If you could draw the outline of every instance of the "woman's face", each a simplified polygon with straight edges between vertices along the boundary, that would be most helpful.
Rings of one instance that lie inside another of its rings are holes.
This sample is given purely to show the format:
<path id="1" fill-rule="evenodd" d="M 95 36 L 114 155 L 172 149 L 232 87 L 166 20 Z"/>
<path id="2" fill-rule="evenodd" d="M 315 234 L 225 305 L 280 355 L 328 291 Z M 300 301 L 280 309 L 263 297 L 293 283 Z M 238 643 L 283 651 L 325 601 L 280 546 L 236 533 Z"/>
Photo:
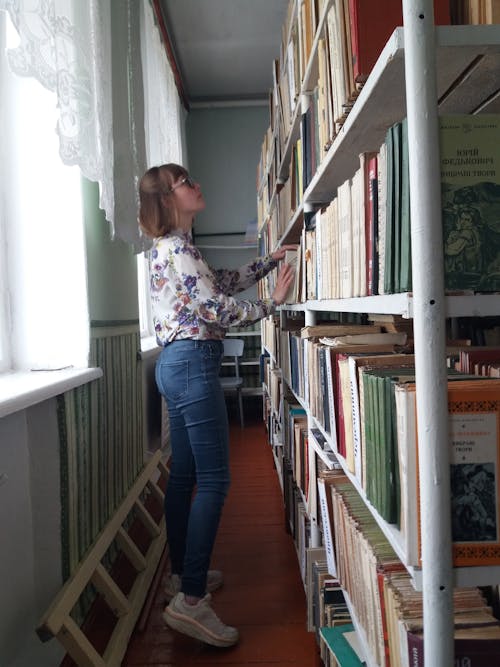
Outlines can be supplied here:
<path id="1" fill-rule="evenodd" d="M 171 188 L 171 196 L 174 198 L 176 207 L 180 214 L 186 214 L 193 216 L 204 209 L 206 204 L 199 184 L 192 179 L 187 175 L 183 175 L 175 181 Z"/>

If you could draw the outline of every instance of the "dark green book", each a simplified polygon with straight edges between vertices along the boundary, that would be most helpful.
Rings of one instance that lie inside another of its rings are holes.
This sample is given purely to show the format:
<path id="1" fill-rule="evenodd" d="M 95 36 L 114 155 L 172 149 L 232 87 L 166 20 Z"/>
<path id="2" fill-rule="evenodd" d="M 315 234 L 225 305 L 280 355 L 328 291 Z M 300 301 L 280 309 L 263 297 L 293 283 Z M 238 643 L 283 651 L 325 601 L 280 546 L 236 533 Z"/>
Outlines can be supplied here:
<path id="1" fill-rule="evenodd" d="M 335 657 L 337 663 L 343 667 L 363 667 L 364 664 L 344 635 L 355 631 L 353 624 L 346 624 L 335 627 L 321 627 L 320 632 L 321 638 L 329 650 Z"/>
<path id="2" fill-rule="evenodd" d="M 400 288 L 401 246 L 401 207 L 402 165 L 402 123 L 397 123 L 391 128 L 393 136 L 393 190 L 394 194 L 393 199 L 393 231 L 394 243 L 393 250 L 394 254 L 393 265 L 393 274 L 392 278 L 393 286 L 393 292 L 397 293 L 401 291 Z"/>
<path id="3" fill-rule="evenodd" d="M 366 497 L 374 505 L 374 474 L 373 474 L 375 459 L 374 455 L 373 410 L 373 401 L 372 397 L 373 393 L 371 389 L 370 377 L 368 375 L 363 383 L 364 416 L 365 424 L 365 432 L 364 451 L 366 473 L 364 476 L 364 486 Z"/>
<path id="4" fill-rule="evenodd" d="M 400 269 L 399 292 L 407 292 L 412 290 L 411 236 L 410 201 L 409 167 L 408 138 L 408 134 L 407 119 L 402 120 L 401 131 L 401 186 L 400 209 Z"/>
<path id="5" fill-rule="evenodd" d="M 366 438 L 366 489 L 370 488 L 370 498 L 367 491 L 367 497 L 383 518 L 389 523 L 399 524 L 400 503 L 399 461 L 397 448 L 394 388 L 397 382 L 414 379 L 414 367 L 395 367 L 391 368 L 365 369 L 363 386 L 367 386 L 371 402 L 371 413 L 367 416 L 365 408 L 365 433 L 369 430 L 367 418 L 371 419 L 370 430 L 371 439 Z"/>
<path id="6" fill-rule="evenodd" d="M 386 199 L 385 216 L 384 281 L 384 293 L 391 294 L 394 292 L 394 263 L 395 259 L 394 252 L 394 245 L 395 241 L 394 234 L 394 207 L 395 199 L 394 176 L 394 132 L 392 126 L 387 132 L 385 141 L 386 147 Z"/>

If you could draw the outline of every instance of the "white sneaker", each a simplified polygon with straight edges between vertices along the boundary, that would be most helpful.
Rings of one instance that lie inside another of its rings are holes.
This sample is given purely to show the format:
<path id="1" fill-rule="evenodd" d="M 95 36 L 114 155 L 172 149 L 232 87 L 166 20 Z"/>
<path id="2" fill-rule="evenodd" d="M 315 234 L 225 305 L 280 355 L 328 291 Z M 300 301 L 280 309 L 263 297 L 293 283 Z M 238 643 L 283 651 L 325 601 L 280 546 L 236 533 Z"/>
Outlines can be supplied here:
<path id="1" fill-rule="evenodd" d="M 169 600 L 181 591 L 181 576 L 173 573 L 167 580 L 164 590 L 165 594 Z M 210 593 L 220 588 L 223 584 L 223 573 L 218 570 L 209 570 L 207 574 L 207 592 Z"/>
<path id="2" fill-rule="evenodd" d="M 228 647 L 234 645 L 239 640 L 239 634 L 236 628 L 226 625 L 220 620 L 210 605 L 211 597 L 209 593 L 194 605 L 186 604 L 184 594 L 180 591 L 170 602 L 166 608 L 163 617 L 168 626 L 184 634 L 202 641 L 208 644 L 219 647 Z"/>

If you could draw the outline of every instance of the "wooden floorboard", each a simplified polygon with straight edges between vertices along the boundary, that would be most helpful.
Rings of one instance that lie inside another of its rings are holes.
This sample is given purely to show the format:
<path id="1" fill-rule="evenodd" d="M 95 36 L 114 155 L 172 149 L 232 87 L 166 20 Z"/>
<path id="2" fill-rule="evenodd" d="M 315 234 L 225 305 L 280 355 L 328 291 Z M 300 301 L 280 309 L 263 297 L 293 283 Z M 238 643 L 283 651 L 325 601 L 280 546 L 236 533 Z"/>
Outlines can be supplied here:
<path id="1" fill-rule="evenodd" d="M 236 422 L 231 427 L 231 467 L 232 481 L 216 543 L 212 566 L 224 571 L 225 581 L 222 589 L 213 594 L 214 609 L 223 620 L 239 629 L 241 639 L 237 646 L 227 649 L 214 648 L 170 630 L 161 619 L 164 603 L 161 585 L 157 590 L 150 614 L 143 632 L 134 632 L 122 665 L 126 667 L 185 667 L 210 666 L 239 667 L 246 665 L 277 667 L 319 667 L 321 663 L 314 634 L 306 631 L 306 602 L 293 540 L 285 530 L 282 495 L 262 420 L 256 415 L 253 419 L 247 417 L 248 425 L 242 431 Z"/>

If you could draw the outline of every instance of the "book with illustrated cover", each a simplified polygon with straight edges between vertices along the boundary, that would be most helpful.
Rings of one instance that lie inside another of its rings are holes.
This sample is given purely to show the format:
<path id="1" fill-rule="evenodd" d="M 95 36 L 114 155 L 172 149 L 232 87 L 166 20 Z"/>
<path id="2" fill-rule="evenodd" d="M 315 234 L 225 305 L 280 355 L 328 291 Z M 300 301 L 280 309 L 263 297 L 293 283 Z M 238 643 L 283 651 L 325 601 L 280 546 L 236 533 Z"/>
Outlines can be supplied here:
<path id="1" fill-rule="evenodd" d="M 460 374 L 451 374 L 448 383 L 449 437 L 450 457 L 450 483 L 452 514 L 453 563 L 455 567 L 500 565 L 500 379 L 466 376 L 462 380 Z M 406 413 L 406 424 L 400 421 L 398 434 L 399 457 L 405 457 L 407 478 L 402 477 L 401 483 L 410 499 L 411 493 L 416 492 L 417 502 L 407 506 L 406 535 L 408 564 L 419 565 L 421 561 L 419 506 L 418 438 L 416 432 L 415 405 L 415 385 L 411 381 L 397 389 L 402 395 L 397 398 L 397 420 L 403 420 L 403 409 Z M 410 467 L 416 463 L 414 479 Z M 401 445 L 408 448 L 405 452 Z"/>
<path id="2" fill-rule="evenodd" d="M 449 384 L 448 394 L 449 406 L 449 430 L 451 462 L 450 478 L 452 499 L 452 534 L 454 563 L 458 566 L 500 564 L 500 381 L 493 379 L 468 382 L 454 382 Z"/>
<path id="3" fill-rule="evenodd" d="M 500 290 L 500 115 L 485 114 L 481 115 L 449 115 L 440 117 L 440 149 L 442 210 L 445 286 L 449 290 L 468 290 L 487 292 Z"/>

